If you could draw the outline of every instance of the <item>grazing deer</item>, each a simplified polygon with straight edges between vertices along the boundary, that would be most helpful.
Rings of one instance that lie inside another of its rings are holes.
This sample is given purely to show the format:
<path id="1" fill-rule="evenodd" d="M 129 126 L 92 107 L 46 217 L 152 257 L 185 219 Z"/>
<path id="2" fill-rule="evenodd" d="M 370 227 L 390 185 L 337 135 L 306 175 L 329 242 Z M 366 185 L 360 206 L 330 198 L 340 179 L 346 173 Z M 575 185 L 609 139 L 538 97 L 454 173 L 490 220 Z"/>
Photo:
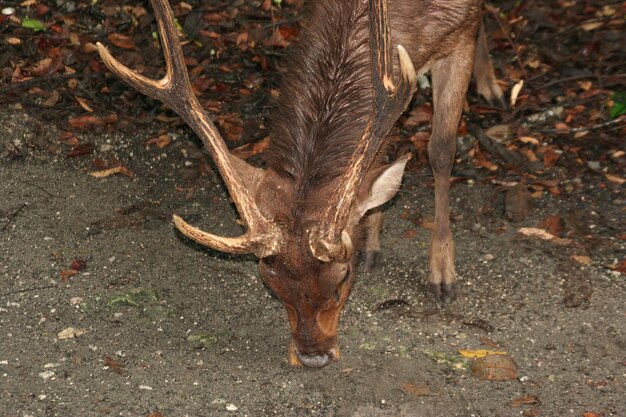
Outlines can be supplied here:
<path id="1" fill-rule="evenodd" d="M 428 149 L 435 182 L 435 220 L 430 251 L 430 273 L 427 286 L 437 299 L 451 299 L 455 282 L 454 247 L 449 220 L 449 183 L 455 152 L 455 138 L 472 69 L 472 60 L 480 13 L 480 0 L 389 0 L 354 0 L 311 1 L 300 43 L 294 48 L 273 119 L 272 143 L 267 153 L 267 170 L 256 168 L 230 154 L 220 135 L 192 92 L 175 24 L 167 0 L 152 0 L 167 65 L 166 75 L 160 80 L 148 79 L 115 60 L 104 46 L 98 44 L 100 55 L 111 71 L 141 92 L 165 103 L 185 120 L 201 138 L 219 170 L 247 230 L 241 237 L 223 237 L 204 232 L 174 215 L 173 222 L 183 234 L 201 244 L 226 253 L 254 253 L 258 258 L 261 278 L 286 306 L 292 334 L 288 363 L 298 366 L 321 367 L 338 358 L 337 329 L 340 313 L 348 297 L 354 279 L 356 253 L 367 245 L 366 262 L 371 266 L 376 248 L 381 215 L 373 210 L 391 199 L 398 191 L 408 156 L 388 163 L 381 149 L 386 136 L 415 93 L 417 75 L 432 70 L 434 105 L 433 131 Z"/>

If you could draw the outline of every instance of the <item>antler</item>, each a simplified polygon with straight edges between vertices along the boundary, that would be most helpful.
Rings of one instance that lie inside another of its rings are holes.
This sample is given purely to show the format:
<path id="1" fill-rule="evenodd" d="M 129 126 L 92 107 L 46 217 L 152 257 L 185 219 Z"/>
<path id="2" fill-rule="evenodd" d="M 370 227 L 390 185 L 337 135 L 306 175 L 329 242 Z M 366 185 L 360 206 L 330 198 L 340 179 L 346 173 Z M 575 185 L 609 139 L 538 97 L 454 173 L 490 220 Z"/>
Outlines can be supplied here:
<path id="1" fill-rule="evenodd" d="M 97 44 L 100 56 L 109 69 L 120 78 L 144 94 L 161 101 L 181 116 L 190 127 L 198 134 L 214 161 L 247 228 L 245 235 L 236 238 L 222 237 L 204 232 L 188 224 L 175 214 L 173 219 L 176 226 L 183 234 L 201 244 L 217 250 L 232 253 L 254 253 L 260 257 L 268 256 L 276 252 L 282 241 L 282 234 L 279 228 L 262 215 L 244 181 L 244 173 L 252 177 L 254 183 L 260 179 L 263 171 L 250 166 L 230 153 L 218 131 L 194 95 L 189 80 L 172 12 L 167 0 L 151 0 L 152 6 L 155 12 L 167 67 L 166 74 L 159 80 L 149 79 L 130 69 L 115 59 L 101 43 Z"/>
<path id="2" fill-rule="evenodd" d="M 406 51 L 401 45 L 397 45 L 399 57 L 401 79 L 398 86 L 394 84 L 392 73 L 392 61 L 386 0 L 369 0 L 369 10 L 370 52 L 372 63 L 372 79 L 374 90 L 373 108 L 365 130 L 351 158 L 349 167 L 331 198 L 331 202 L 324 212 L 319 229 L 312 231 L 309 238 L 309 244 L 313 254 L 321 261 L 346 261 L 351 255 L 351 245 L 344 232 L 347 225 L 351 209 L 364 176 L 373 161 L 385 138 L 410 101 L 416 89 L 416 72 Z"/>

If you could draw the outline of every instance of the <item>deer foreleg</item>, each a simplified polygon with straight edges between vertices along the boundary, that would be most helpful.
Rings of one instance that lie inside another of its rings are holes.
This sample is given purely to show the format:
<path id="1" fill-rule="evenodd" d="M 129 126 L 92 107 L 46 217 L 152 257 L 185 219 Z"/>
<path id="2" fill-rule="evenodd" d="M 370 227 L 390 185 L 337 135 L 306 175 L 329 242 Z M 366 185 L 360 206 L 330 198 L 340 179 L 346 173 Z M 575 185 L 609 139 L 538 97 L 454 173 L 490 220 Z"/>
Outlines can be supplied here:
<path id="1" fill-rule="evenodd" d="M 450 225 L 449 191 L 450 187 L 450 178 L 456 150 L 456 134 L 463 107 L 472 67 L 473 44 L 461 44 L 453 54 L 437 62 L 433 68 L 433 95 L 434 105 L 433 132 L 428 146 L 430 163 L 433 171 L 435 186 L 435 218 L 430 249 L 430 274 L 428 280 L 428 288 L 437 300 L 448 301 L 454 298 L 454 286 L 456 279 L 454 261 L 454 245 Z"/>

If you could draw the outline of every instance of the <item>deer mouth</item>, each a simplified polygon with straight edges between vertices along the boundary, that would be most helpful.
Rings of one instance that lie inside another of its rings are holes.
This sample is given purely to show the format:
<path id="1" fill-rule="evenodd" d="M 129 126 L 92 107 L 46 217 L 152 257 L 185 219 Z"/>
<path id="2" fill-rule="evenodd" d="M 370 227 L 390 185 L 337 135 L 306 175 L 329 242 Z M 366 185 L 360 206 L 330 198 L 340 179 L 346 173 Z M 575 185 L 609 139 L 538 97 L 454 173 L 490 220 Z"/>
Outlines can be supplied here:
<path id="1" fill-rule="evenodd" d="M 289 347 L 289 364 L 293 366 L 300 367 L 304 366 L 310 368 L 320 368 L 325 366 L 334 361 L 339 359 L 340 355 L 339 350 L 336 346 L 326 351 L 309 353 L 300 351 L 294 342 L 292 342 Z"/>

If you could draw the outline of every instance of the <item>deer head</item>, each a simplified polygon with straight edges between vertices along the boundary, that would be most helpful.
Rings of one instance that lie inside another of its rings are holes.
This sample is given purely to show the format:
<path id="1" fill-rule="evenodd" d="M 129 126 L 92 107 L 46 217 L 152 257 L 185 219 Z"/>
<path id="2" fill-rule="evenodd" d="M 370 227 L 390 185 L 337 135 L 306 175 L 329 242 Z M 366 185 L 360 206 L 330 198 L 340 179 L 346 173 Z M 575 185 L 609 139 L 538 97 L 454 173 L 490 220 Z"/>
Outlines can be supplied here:
<path id="1" fill-rule="evenodd" d="M 399 188 L 407 158 L 401 158 L 390 165 L 373 167 L 372 163 L 386 136 L 414 93 L 417 76 L 405 49 L 398 45 L 401 79 L 398 85 L 393 81 L 391 51 L 386 4 L 385 0 L 370 0 L 370 48 L 374 97 L 367 125 L 341 177 L 317 188 L 308 197 L 312 203 L 301 204 L 295 185 L 272 169 L 264 170 L 250 166 L 244 161 L 230 154 L 218 132 L 192 92 L 171 10 L 166 0 L 152 0 L 167 65 L 166 75 L 161 80 L 151 80 L 126 67 L 112 57 L 105 47 L 98 43 L 99 54 L 111 71 L 141 92 L 163 102 L 180 115 L 202 140 L 219 170 L 241 216 L 246 231 L 242 237 L 222 237 L 208 233 L 190 225 L 178 216 L 173 216 L 174 224 L 186 237 L 213 249 L 230 253 L 253 253 L 260 259 L 259 268 L 263 280 L 280 299 L 287 310 L 293 338 L 289 351 L 289 362 L 294 365 L 322 366 L 339 357 L 337 342 L 337 328 L 341 311 L 350 293 L 355 269 L 355 252 L 360 238 L 361 220 L 367 211 L 384 203 L 393 197 Z"/>

